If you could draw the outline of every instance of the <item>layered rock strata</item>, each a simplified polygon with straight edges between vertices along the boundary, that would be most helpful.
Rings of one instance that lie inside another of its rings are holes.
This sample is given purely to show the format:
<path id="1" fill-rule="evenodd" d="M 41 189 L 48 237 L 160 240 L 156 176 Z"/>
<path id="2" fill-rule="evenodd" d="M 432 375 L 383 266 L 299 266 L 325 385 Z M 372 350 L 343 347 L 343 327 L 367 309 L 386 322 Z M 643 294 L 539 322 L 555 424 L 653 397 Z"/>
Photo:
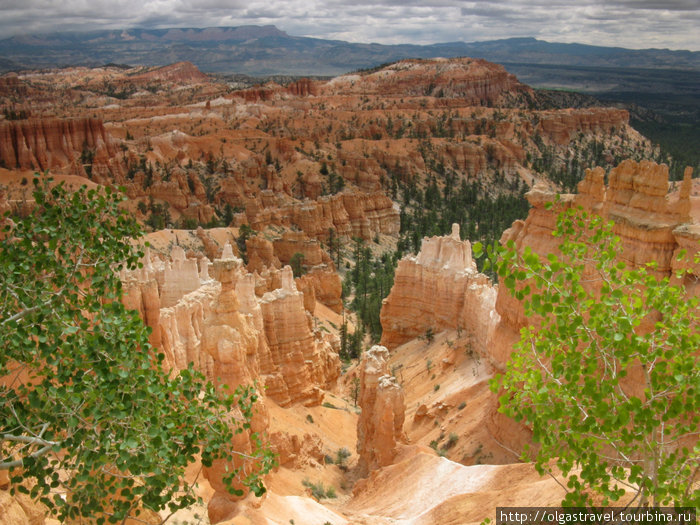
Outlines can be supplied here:
<path id="1" fill-rule="evenodd" d="M 424 238 L 418 256 L 405 256 L 398 264 L 392 289 L 388 297 L 384 300 L 380 318 L 383 329 L 381 343 L 392 348 L 417 337 L 424 336 L 429 329 L 435 332 L 447 329 L 461 330 L 483 348 L 486 342 L 486 327 L 490 326 L 497 292 L 486 276 L 479 273 L 473 260 L 469 241 L 460 241 L 459 226 L 454 224 L 451 236 Z"/>
<path id="2" fill-rule="evenodd" d="M 192 363 L 210 378 L 235 386 L 241 383 L 257 381 L 266 388 L 266 395 L 284 407 L 293 403 L 320 404 L 324 389 L 330 386 L 339 375 L 339 360 L 336 352 L 337 338 L 314 331 L 311 319 L 304 308 L 304 296 L 297 288 L 289 266 L 281 270 L 278 277 L 279 287 L 258 297 L 256 293 L 256 277 L 245 270 L 242 261 L 234 256 L 230 245 L 226 245 L 221 258 L 210 264 L 206 258 L 201 259 L 199 267 L 194 259 L 186 259 L 182 250 L 176 247 L 173 252 L 173 261 L 154 260 L 147 254 L 143 269 L 123 274 L 125 305 L 138 311 L 153 330 L 152 341 L 165 353 L 167 365 L 179 370 Z"/>
<path id="3" fill-rule="evenodd" d="M 341 313 L 343 308 L 342 299 L 342 282 L 340 277 L 332 263 L 314 266 L 306 273 L 296 280 L 298 289 L 312 290 L 315 300 L 327 306 L 333 311 L 337 313 Z"/>
<path id="4" fill-rule="evenodd" d="M 576 136 L 581 133 L 611 132 L 616 129 L 622 129 L 629 123 L 629 114 L 626 110 L 610 108 L 588 108 L 584 109 L 570 109 L 551 111 L 543 111 L 538 113 L 539 121 L 535 130 L 559 145 L 566 145 Z"/>
<path id="5" fill-rule="evenodd" d="M 226 244 L 220 257 L 211 262 L 204 256 L 198 261 L 186 257 L 183 250 L 176 246 L 171 252 L 172 261 L 155 260 L 147 251 L 142 269 L 121 274 L 125 292 L 124 301 L 127 306 L 136 309 L 153 329 L 152 341 L 164 353 L 166 365 L 174 369 L 184 369 L 191 363 L 213 381 L 234 389 L 239 385 L 258 385 L 261 392 L 249 431 L 234 436 L 234 449 L 241 453 L 229 463 L 219 461 L 203 470 L 215 492 L 209 506 L 209 516 L 214 523 L 236 513 L 239 498 L 229 494 L 222 480 L 232 468 L 247 468 L 245 455 L 253 451 L 249 432 L 264 433 L 269 429 L 269 414 L 265 401 L 269 399 L 284 407 L 292 404 L 319 405 L 324 398 L 324 390 L 332 386 L 340 372 L 337 337 L 313 330 L 311 318 L 304 307 L 304 295 L 297 289 L 290 266 L 275 271 L 278 287 L 258 297 L 256 293 L 256 275 L 248 272 L 240 259 L 235 256 L 230 244 Z M 283 452 L 288 462 L 306 446 L 283 432 L 276 432 L 272 437 L 272 446 Z M 234 482 L 236 488 L 243 489 L 239 482 Z"/>
<path id="6" fill-rule="evenodd" d="M 586 211 L 614 221 L 614 233 L 620 237 L 622 248 L 618 257 L 632 267 L 638 267 L 654 261 L 658 277 L 672 277 L 675 269 L 685 268 L 692 272 L 685 278 L 690 293 L 698 293 L 697 281 L 700 269 L 693 261 L 693 255 L 699 251 L 700 227 L 692 222 L 690 194 L 692 170 L 687 169 L 679 192 L 673 199 L 669 196 L 668 167 L 648 161 L 638 162 L 625 160 L 609 172 L 607 186 L 605 182 L 605 171 L 601 168 L 587 170 L 584 179 L 578 184 L 578 195 L 561 195 L 555 206 L 550 208 L 545 204 L 557 201 L 555 194 L 537 186 L 526 195 L 532 207 L 526 221 L 518 221 L 502 235 L 501 243 L 512 240 L 519 251 L 527 247 L 539 254 L 558 253 L 559 240 L 552 236 L 558 213 L 575 206 L 580 206 Z M 495 305 L 499 318 L 489 336 L 489 356 L 496 367 L 502 369 L 510 356 L 514 342 L 518 341 L 520 329 L 528 323 L 521 304 L 504 287 L 500 287 Z M 676 261 L 676 257 L 683 248 L 690 255 L 682 262 Z"/>
<path id="7" fill-rule="evenodd" d="M 288 265 L 283 269 L 281 288 L 263 295 L 259 303 L 262 314 L 264 331 L 270 351 L 271 363 L 265 363 L 261 370 L 264 375 L 267 394 L 283 406 L 295 402 L 303 402 L 310 405 L 319 404 L 323 398 L 322 388 L 329 386 L 339 376 L 339 364 L 338 355 L 332 349 L 331 337 L 322 336 L 320 332 L 313 332 L 311 319 L 304 308 L 303 294 L 296 289 L 291 269 Z"/>
<path id="8" fill-rule="evenodd" d="M 532 89 L 519 82 L 501 66 L 481 59 L 460 58 L 456 59 L 403 60 L 387 66 L 375 72 L 363 75 L 353 74 L 337 77 L 322 87 L 322 91 L 340 94 L 363 94 L 418 96 L 431 96 L 441 98 L 458 98 L 471 105 L 492 105 L 507 104 L 515 94 L 532 97 Z"/>
<path id="9" fill-rule="evenodd" d="M 101 120 L 93 118 L 63 119 L 47 118 L 0 122 L 0 163 L 8 168 L 44 170 L 67 170 L 72 173 L 87 176 L 86 167 L 90 165 L 90 175 L 105 177 L 111 172 L 114 176 L 122 173 L 122 165 L 117 159 L 117 144 L 106 131 Z"/>
<path id="10" fill-rule="evenodd" d="M 322 248 L 317 240 L 308 238 L 303 232 L 285 232 L 282 238 L 270 241 L 259 235 L 246 239 L 246 245 L 248 260 L 247 269 L 256 274 L 256 294 L 260 296 L 281 286 L 279 269 L 285 264 L 289 263 L 297 252 L 302 255 L 301 265 L 305 272 L 302 276 L 295 279 L 296 287 L 304 296 L 304 307 L 309 313 L 314 314 L 316 300 L 338 313 L 342 312 L 342 282 L 329 256 Z"/>
<path id="11" fill-rule="evenodd" d="M 399 211 L 389 197 L 382 193 L 343 192 L 329 197 L 321 197 L 315 201 L 296 201 L 268 190 L 261 192 L 259 198 L 249 201 L 245 213 L 236 215 L 236 221 L 238 225 L 246 223 L 256 230 L 262 230 L 269 226 L 296 227 L 312 238 L 327 239 L 331 230 L 340 235 L 359 237 L 369 239 L 379 233 L 392 235 L 398 233 L 400 226 Z"/>
<path id="12" fill-rule="evenodd" d="M 395 377 L 390 374 L 388 361 L 390 352 L 383 346 L 375 345 L 364 353 L 360 365 L 360 391 L 358 403 L 362 410 L 357 426 L 357 449 L 359 456 L 359 468 L 362 476 L 371 471 L 391 464 L 396 457 L 398 444 L 407 442 L 403 427 L 405 412 L 404 394 Z"/>

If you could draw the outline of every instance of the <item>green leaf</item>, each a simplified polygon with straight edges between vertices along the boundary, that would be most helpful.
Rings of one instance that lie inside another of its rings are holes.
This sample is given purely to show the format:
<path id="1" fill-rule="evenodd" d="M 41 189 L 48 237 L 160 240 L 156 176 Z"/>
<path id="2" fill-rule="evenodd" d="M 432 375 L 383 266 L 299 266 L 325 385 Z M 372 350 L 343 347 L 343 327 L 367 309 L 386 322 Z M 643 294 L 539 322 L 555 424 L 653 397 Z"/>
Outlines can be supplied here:
<path id="1" fill-rule="evenodd" d="M 0 312 L 0 367 L 10 360 L 25 369 L 33 381 L 6 385 L 0 403 L 0 434 L 21 434 L 28 440 L 41 430 L 43 438 L 53 443 L 50 455 L 32 455 L 42 448 L 40 443 L 30 443 L 16 451 L 24 462 L 22 470 L 11 473 L 15 490 L 28 492 L 45 503 L 58 521 L 105 523 L 138 511 L 137 497 L 154 509 L 179 508 L 191 501 L 186 497 L 172 498 L 184 481 L 185 467 L 201 449 L 209 464 L 216 459 L 232 462 L 231 438 L 234 432 L 244 428 L 252 414 L 252 398 L 246 389 L 236 390 L 243 420 L 227 425 L 231 401 L 222 396 L 198 374 L 171 377 L 163 368 L 163 353 L 156 354 L 147 341 L 149 332 L 139 318 L 121 305 L 122 287 L 114 268 L 136 269 L 141 251 L 133 247 L 133 238 L 141 235 L 139 226 L 119 205 L 123 198 L 109 189 L 67 191 L 66 187 L 39 176 L 35 177 L 34 208 L 26 215 L 14 217 L 5 237 L 14 241 L 0 243 Z M 251 452 L 255 467 L 245 483 L 258 492 L 261 476 L 275 464 L 258 444 Z M 71 498 L 48 497 L 50 489 L 65 483 Z M 76 254 L 90 271 L 74 272 Z M 14 322 L 1 322 L 18 313 Z M 3 293 L 11 285 L 14 294 Z M 112 498 L 119 493 L 124 501 Z"/>

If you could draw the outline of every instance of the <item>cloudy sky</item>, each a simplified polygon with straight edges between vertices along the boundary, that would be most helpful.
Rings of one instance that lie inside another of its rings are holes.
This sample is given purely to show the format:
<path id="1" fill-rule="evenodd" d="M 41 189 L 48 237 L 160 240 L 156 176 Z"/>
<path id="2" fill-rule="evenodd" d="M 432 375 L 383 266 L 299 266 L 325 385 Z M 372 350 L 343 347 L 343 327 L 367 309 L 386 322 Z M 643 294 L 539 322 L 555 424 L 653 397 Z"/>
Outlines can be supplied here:
<path id="1" fill-rule="evenodd" d="M 555 42 L 577 42 L 598 45 L 634 48 L 660 48 L 700 50 L 700 0 L 324 0 L 14 0 L 0 0 L 0 39 L 19 34 L 72 30 L 111 29 L 138 27 L 156 28 L 171 27 L 200 27 L 272 24 L 292 35 L 346 40 L 354 42 L 405 43 L 422 44 L 453 41 L 474 41 L 527 36 Z"/>

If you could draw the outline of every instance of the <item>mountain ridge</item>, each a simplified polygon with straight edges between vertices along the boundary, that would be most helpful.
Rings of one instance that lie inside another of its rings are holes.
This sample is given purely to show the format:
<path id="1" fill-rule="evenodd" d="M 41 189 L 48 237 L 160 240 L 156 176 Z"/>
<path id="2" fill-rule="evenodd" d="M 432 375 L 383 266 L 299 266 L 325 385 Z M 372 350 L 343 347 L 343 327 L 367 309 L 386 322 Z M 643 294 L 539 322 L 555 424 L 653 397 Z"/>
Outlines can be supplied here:
<path id="1" fill-rule="evenodd" d="M 529 37 L 524 37 L 475 42 L 449 42 L 426 45 L 400 44 L 359 43 L 291 35 L 272 25 L 261 26 L 248 25 L 227 27 L 146 29 L 138 28 L 14 36 L 0 41 L 0 52 L 10 63 L 0 65 L 0 71 L 21 68 L 51 67 L 73 65 L 95 66 L 111 62 L 128 63 L 134 65 L 164 65 L 177 61 L 191 61 L 206 73 L 241 73 L 251 75 L 287 74 L 294 75 L 335 75 L 405 58 L 425 58 L 471 56 L 498 62 L 523 62 L 543 65 L 658 68 L 700 71 L 700 52 L 651 48 L 640 50 L 573 43 L 553 43 Z"/>

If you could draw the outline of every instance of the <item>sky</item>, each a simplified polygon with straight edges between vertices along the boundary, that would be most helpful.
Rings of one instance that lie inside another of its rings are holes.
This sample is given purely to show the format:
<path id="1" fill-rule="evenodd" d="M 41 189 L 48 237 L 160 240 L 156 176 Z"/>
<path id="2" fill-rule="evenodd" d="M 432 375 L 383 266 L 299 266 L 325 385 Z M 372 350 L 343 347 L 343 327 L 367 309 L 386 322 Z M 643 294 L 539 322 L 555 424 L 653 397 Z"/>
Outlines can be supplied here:
<path id="1" fill-rule="evenodd" d="M 0 0 L 0 38 L 23 34 L 102 29 L 274 25 L 291 35 L 343 40 L 353 42 L 393 44 L 404 43 L 425 44 L 456 41 L 470 42 L 515 37 L 532 37 L 553 42 L 577 42 L 586 44 L 634 48 L 659 48 L 700 50 L 700 0 L 324 0 Z"/>

